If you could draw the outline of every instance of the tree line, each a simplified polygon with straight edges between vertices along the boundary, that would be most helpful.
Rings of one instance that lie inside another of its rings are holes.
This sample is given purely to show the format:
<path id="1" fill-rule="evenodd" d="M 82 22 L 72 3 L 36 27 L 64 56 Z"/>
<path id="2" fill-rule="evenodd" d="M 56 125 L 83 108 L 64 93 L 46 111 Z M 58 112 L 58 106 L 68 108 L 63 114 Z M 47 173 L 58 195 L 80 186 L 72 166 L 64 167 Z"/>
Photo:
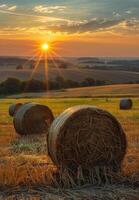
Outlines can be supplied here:
<path id="1" fill-rule="evenodd" d="M 100 80 L 95 80 L 92 78 L 86 78 L 84 81 L 80 82 L 75 81 L 71 80 L 64 79 L 63 77 L 58 76 L 53 80 L 49 80 L 47 84 L 45 81 L 35 80 L 35 79 L 28 81 L 22 81 L 18 79 L 14 78 L 9 78 L 6 80 L 0 83 L 0 95 L 16 94 L 26 92 L 43 92 L 48 90 L 55 90 L 71 88 L 82 87 L 95 86 L 99 86 L 108 84 L 108 82 Z"/>

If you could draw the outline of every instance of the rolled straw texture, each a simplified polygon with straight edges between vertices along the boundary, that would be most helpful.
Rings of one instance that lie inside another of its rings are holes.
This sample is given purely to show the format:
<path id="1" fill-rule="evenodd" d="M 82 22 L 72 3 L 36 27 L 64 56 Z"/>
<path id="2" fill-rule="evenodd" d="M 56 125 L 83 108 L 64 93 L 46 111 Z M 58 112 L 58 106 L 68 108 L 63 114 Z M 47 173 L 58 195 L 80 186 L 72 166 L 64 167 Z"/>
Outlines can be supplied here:
<path id="1" fill-rule="evenodd" d="M 51 109 L 47 106 L 42 105 L 34 103 L 27 103 L 29 104 L 25 104 L 19 109 L 14 118 L 14 126 L 17 133 L 21 135 L 39 134 L 43 133 L 47 133 L 50 126 L 54 119 L 53 113 L 52 113 Z"/>
<path id="2" fill-rule="evenodd" d="M 125 134 L 120 124 L 114 116 L 108 112 L 93 106 L 87 105 L 79 106 L 72 107 L 66 110 L 55 119 L 52 124 L 49 131 L 48 138 L 48 151 L 54 163 L 58 166 L 62 166 L 70 169 L 74 169 L 80 166 L 84 169 L 91 169 L 95 167 L 110 166 L 119 169 L 124 158 L 126 151 L 126 146 L 127 146 Z"/>

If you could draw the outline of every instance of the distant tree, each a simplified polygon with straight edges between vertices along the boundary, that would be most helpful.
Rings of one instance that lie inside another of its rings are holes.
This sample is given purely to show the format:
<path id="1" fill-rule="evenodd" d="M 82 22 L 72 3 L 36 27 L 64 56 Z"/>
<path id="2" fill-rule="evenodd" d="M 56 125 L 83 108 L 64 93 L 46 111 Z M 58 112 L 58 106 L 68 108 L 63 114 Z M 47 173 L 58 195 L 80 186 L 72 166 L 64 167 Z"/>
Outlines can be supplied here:
<path id="1" fill-rule="evenodd" d="M 87 87 L 88 86 L 95 86 L 96 85 L 96 81 L 92 78 L 86 78 L 82 83 L 81 81 L 81 86 Z"/>
<path id="2" fill-rule="evenodd" d="M 136 82 L 130 81 L 128 82 L 126 83 L 128 84 L 134 84 Z"/>
<path id="3" fill-rule="evenodd" d="M 45 83 L 41 81 L 37 80 L 34 80 L 34 79 L 30 81 L 26 81 L 22 82 L 22 87 L 21 85 L 22 91 L 29 92 L 40 92 L 45 91 L 47 87 Z"/>
<path id="4" fill-rule="evenodd" d="M 31 69 L 31 70 L 35 68 L 35 64 L 31 63 L 29 68 Z"/>
<path id="5" fill-rule="evenodd" d="M 94 86 L 96 83 L 96 81 L 92 78 L 86 78 L 85 80 L 88 86 Z"/>
<path id="6" fill-rule="evenodd" d="M 66 80 L 66 84 L 67 88 L 72 88 L 79 87 L 81 85 L 76 81 L 70 80 Z"/>
<path id="7" fill-rule="evenodd" d="M 63 64 L 62 62 L 59 66 L 59 68 L 67 69 L 68 67 L 68 63 L 63 62 Z"/>
<path id="8" fill-rule="evenodd" d="M 15 78 L 9 78 L 0 84 L 0 90 L 2 94 L 15 94 L 21 92 L 21 84 L 20 80 L 19 80 Z"/>
<path id="9" fill-rule="evenodd" d="M 57 81 L 53 80 L 54 81 L 50 80 L 48 84 L 49 86 L 49 90 L 55 90 L 60 89 L 58 83 L 57 85 Z"/>
<path id="10" fill-rule="evenodd" d="M 23 66 L 22 65 L 18 65 L 16 68 L 16 70 L 22 70 L 23 68 Z"/>
<path id="11" fill-rule="evenodd" d="M 60 76 L 56 76 L 55 80 L 57 83 L 58 90 L 59 89 L 65 88 L 65 79 L 64 78 Z"/>
<path id="12" fill-rule="evenodd" d="M 96 80 L 96 86 L 99 86 L 106 85 L 106 81 L 100 80 Z"/>
<path id="13" fill-rule="evenodd" d="M 71 80 L 67 80 L 60 76 L 58 76 L 54 79 L 56 80 L 49 80 L 48 85 L 46 84 L 48 83 L 38 80 L 34 80 L 34 79 L 30 81 L 21 81 L 15 78 L 9 78 L 1 83 L 0 84 L 0 95 L 14 94 L 22 92 L 41 92 L 46 91 L 49 87 L 49 90 L 55 90 L 69 88 L 81 87 L 85 87 L 99 85 L 113 84 L 114 83 L 109 83 L 105 81 L 101 80 L 95 80 L 91 78 L 86 78 L 84 81 L 80 82 L 75 81 Z"/>

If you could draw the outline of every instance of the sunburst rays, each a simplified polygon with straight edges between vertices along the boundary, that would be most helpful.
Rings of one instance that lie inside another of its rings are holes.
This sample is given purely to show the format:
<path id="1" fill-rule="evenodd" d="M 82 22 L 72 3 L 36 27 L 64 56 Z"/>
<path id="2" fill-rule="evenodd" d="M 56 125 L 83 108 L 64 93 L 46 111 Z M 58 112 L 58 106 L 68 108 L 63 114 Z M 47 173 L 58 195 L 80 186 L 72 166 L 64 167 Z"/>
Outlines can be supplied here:
<path id="1" fill-rule="evenodd" d="M 42 62 L 43 66 L 45 82 L 45 87 L 47 92 L 48 92 L 50 88 L 49 87 L 49 63 L 51 62 L 57 71 L 60 77 L 61 76 L 64 80 L 65 78 L 63 72 L 63 70 L 61 70 L 58 63 L 63 62 L 67 63 L 67 59 L 62 58 L 57 52 L 60 49 L 55 42 L 51 43 L 42 43 L 42 45 L 34 45 L 34 50 L 35 55 L 31 58 L 30 59 L 28 62 L 30 62 L 30 60 L 36 60 L 35 64 L 33 68 L 33 70 L 29 78 L 26 86 L 24 91 L 27 92 L 31 82 L 39 71 L 40 65 L 41 67 L 40 62 Z M 70 62 L 68 62 L 70 64 L 73 66 L 75 64 Z M 35 53 L 36 52 L 38 53 Z"/>

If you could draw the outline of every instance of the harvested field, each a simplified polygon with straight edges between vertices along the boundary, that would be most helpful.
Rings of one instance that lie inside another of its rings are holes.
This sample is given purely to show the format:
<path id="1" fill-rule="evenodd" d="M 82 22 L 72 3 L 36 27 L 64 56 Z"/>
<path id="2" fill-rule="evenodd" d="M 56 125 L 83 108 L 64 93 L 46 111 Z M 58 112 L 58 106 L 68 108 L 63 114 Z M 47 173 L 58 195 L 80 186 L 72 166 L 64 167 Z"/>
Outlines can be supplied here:
<path id="1" fill-rule="evenodd" d="M 139 199 L 139 133 L 139 98 L 133 98 L 133 110 L 119 110 L 119 98 L 93 98 L 95 99 L 87 98 L 71 98 L 63 99 L 65 98 L 52 99 L 39 98 L 37 99 L 1 99 L 0 102 L 1 111 L 0 126 L 0 188 L 1 192 L 0 195 L 6 198 L 8 197 L 20 199 L 24 199 L 28 197 L 32 200 L 33 198 L 40 199 L 91 199 L 102 200 L 106 199 L 115 200 L 119 199 L 132 200 Z M 45 135 L 30 137 L 21 137 L 16 134 L 12 123 L 12 119 L 8 114 L 8 108 L 11 103 L 24 103 L 29 101 L 32 102 L 37 102 L 41 104 L 49 106 L 53 111 L 55 116 L 58 115 L 66 109 L 72 106 L 88 104 L 97 106 L 110 112 L 119 120 L 123 127 L 127 137 L 128 143 L 127 153 L 122 166 L 122 174 L 118 174 L 115 181 L 110 184 L 109 181 L 105 181 L 104 185 L 93 183 L 82 186 L 82 183 L 79 178 L 78 185 L 68 179 L 64 182 L 68 174 L 64 174 L 63 181 L 66 187 L 63 189 L 58 185 L 54 176 L 56 169 L 48 155 L 47 148 L 47 141 Z M 73 189 L 70 189 L 71 185 Z"/>

